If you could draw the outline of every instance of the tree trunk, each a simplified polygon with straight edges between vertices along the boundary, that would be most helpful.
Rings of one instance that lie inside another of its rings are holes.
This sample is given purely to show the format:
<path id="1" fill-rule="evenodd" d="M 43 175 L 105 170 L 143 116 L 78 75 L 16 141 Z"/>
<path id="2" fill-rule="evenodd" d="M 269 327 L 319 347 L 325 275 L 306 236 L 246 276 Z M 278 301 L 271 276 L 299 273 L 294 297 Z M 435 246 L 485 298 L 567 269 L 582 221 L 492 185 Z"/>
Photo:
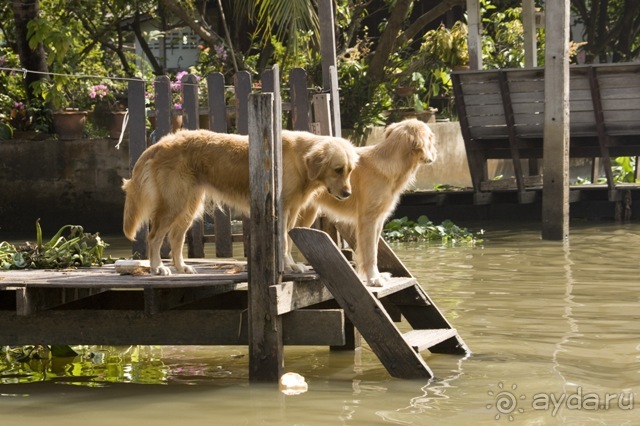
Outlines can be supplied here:
<path id="1" fill-rule="evenodd" d="M 16 39 L 17 49 L 21 65 L 24 69 L 39 73 L 28 72 L 25 76 L 26 93 L 29 101 L 37 98 L 32 89 L 31 84 L 39 80 L 47 78 L 48 68 L 46 60 L 46 54 L 43 46 L 40 42 L 34 50 L 29 47 L 28 36 L 28 30 L 27 26 L 29 22 L 37 17 L 39 10 L 39 1 L 35 0 L 12 0 L 16 31 Z"/>
<path id="2" fill-rule="evenodd" d="M 375 52 L 369 64 L 368 78 L 373 87 L 384 80 L 384 68 L 390 55 L 393 51 L 397 38 L 409 11 L 412 0 L 397 0 L 389 18 L 388 23 L 378 42 Z"/>

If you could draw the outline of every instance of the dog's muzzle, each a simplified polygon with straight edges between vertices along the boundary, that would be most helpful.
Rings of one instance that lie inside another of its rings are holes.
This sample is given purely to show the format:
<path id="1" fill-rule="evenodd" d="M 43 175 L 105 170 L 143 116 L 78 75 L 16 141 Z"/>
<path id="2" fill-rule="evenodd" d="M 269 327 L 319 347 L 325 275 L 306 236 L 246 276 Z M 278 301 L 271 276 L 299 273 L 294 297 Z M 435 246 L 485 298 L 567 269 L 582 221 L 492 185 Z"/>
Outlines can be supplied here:
<path id="1" fill-rule="evenodd" d="M 342 190 L 339 194 L 335 194 L 328 188 L 327 187 L 328 192 L 337 199 L 341 201 L 346 199 L 350 197 L 351 196 L 351 192 L 345 189 Z"/>

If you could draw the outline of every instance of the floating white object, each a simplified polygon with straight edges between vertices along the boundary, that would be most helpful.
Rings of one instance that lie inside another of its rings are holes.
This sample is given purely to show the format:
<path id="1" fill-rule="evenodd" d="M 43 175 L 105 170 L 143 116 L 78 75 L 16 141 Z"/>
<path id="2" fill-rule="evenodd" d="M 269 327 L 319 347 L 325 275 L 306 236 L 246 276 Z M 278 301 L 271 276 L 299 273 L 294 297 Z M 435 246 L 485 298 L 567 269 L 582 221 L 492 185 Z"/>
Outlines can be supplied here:
<path id="1" fill-rule="evenodd" d="M 298 395 L 304 393 L 308 390 L 308 385 L 304 377 L 297 373 L 289 372 L 281 376 L 279 386 L 280 391 L 286 395 Z"/>

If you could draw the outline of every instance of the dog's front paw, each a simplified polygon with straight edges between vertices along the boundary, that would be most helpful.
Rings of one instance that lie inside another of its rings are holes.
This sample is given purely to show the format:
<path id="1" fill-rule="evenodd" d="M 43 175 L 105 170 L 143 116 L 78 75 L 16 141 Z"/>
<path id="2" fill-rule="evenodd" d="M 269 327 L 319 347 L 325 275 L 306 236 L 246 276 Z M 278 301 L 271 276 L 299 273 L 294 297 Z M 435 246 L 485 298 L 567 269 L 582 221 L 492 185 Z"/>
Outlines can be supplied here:
<path id="1" fill-rule="evenodd" d="M 185 264 L 180 267 L 176 267 L 176 272 L 182 274 L 197 274 L 197 272 L 195 268 L 191 266 Z"/>
<path id="2" fill-rule="evenodd" d="M 162 265 L 161 265 L 156 268 L 151 268 L 151 274 L 157 275 L 166 276 L 172 275 L 170 268 Z"/>
<path id="3" fill-rule="evenodd" d="M 285 262 L 284 268 L 285 272 L 290 273 L 304 273 L 309 271 L 309 269 L 306 265 L 302 263 L 290 262 Z"/>
<path id="4" fill-rule="evenodd" d="M 367 286 L 376 287 L 384 287 L 387 282 L 387 280 L 392 276 L 388 273 L 382 273 L 384 274 L 379 274 L 370 278 L 367 279 Z"/>

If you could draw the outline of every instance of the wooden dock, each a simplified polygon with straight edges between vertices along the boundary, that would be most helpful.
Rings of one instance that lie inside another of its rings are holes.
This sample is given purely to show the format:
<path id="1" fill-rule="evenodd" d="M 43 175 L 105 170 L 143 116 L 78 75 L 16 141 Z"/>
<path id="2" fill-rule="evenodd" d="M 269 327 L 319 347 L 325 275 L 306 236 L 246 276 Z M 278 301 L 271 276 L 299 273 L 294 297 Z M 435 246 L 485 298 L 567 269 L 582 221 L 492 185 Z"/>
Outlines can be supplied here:
<path id="1" fill-rule="evenodd" d="M 282 254 L 284 231 L 280 218 L 282 184 L 280 126 L 282 122 L 277 65 L 263 80 L 263 93 L 250 93 L 251 83 L 245 80 L 243 104 L 249 116 L 241 115 L 240 131 L 248 133 L 251 188 L 250 200 L 251 217 L 244 235 L 248 261 L 207 261 L 193 258 L 204 257 L 203 244 L 209 240 L 202 232 L 202 223 L 195 222 L 188 234 L 190 263 L 195 264 L 199 273 L 195 275 L 152 276 L 146 273 L 122 275 L 112 266 L 73 270 L 33 270 L 0 272 L 0 345 L 46 344 L 169 345 L 248 345 L 249 381 L 277 382 L 284 372 L 283 345 L 320 345 L 338 349 L 356 349 L 362 336 L 393 377 L 410 379 L 434 377 L 420 353 L 426 351 L 463 355 L 469 353 L 467 346 L 413 277 L 382 239 L 378 252 L 380 270 L 394 276 L 383 288 L 369 288 L 360 280 L 351 264 L 327 233 L 314 229 L 297 228 L 289 233 L 300 251 L 314 269 L 315 273 L 285 274 Z M 130 132 L 130 154 L 132 166 L 146 147 L 147 140 L 144 125 L 144 83 L 136 81 L 129 84 L 129 108 L 133 117 Z M 185 76 L 183 119 L 187 128 L 197 128 L 197 87 L 194 76 Z M 170 114 L 166 89 L 163 95 L 155 98 L 162 106 L 156 115 L 160 129 L 168 127 Z M 228 250 L 232 237 L 226 225 L 225 237 L 216 235 L 217 252 Z M 133 250 L 144 254 L 146 229 L 138 233 Z M 406 319 L 413 330 L 403 335 L 394 323 Z M 339 229 L 341 236 L 355 248 L 349 229 Z M 223 214 L 215 220 L 229 220 Z M 220 244 L 226 238 L 227 248 Z M 330 102 L 318 102 L 327 107 Z"/>
<path id="2" fill-rule="evenodd" d="M 135 274 L 120 274 L 114 265 L 68 270 L 27 270 L 7 271 L 0 273 L 0 342 L 4 345 L 51 344 L 164 345 L 250 345 L 249 303 L 247 263 L 239 261 L 191 260 L 187 263 L 195 266 L 199 273 L 195 275 L 154 276 L 145 271 Z M 432 377 L 433 374 L 419 353 L 428 349 L 433 352 L 467 354 L 469 349 L 419 285 L 382 241 L 380 262 L 397 275 L 381 288 L 365 286 L 356 275 L 352 267 L 326 233 L 316 230 L 296 228 L 292 233 L 295 241 L 319 272 L 283 275 L 282 282 L 268 286 L 267 291 L 273 314 L 281 318 L 283 345 L 330 346 L 334 349 L 356 349 L 359 332 L 394 377 L 405 378 Z M 415 330 L 402 334 L 393 323 L 406 319 Z"/>

